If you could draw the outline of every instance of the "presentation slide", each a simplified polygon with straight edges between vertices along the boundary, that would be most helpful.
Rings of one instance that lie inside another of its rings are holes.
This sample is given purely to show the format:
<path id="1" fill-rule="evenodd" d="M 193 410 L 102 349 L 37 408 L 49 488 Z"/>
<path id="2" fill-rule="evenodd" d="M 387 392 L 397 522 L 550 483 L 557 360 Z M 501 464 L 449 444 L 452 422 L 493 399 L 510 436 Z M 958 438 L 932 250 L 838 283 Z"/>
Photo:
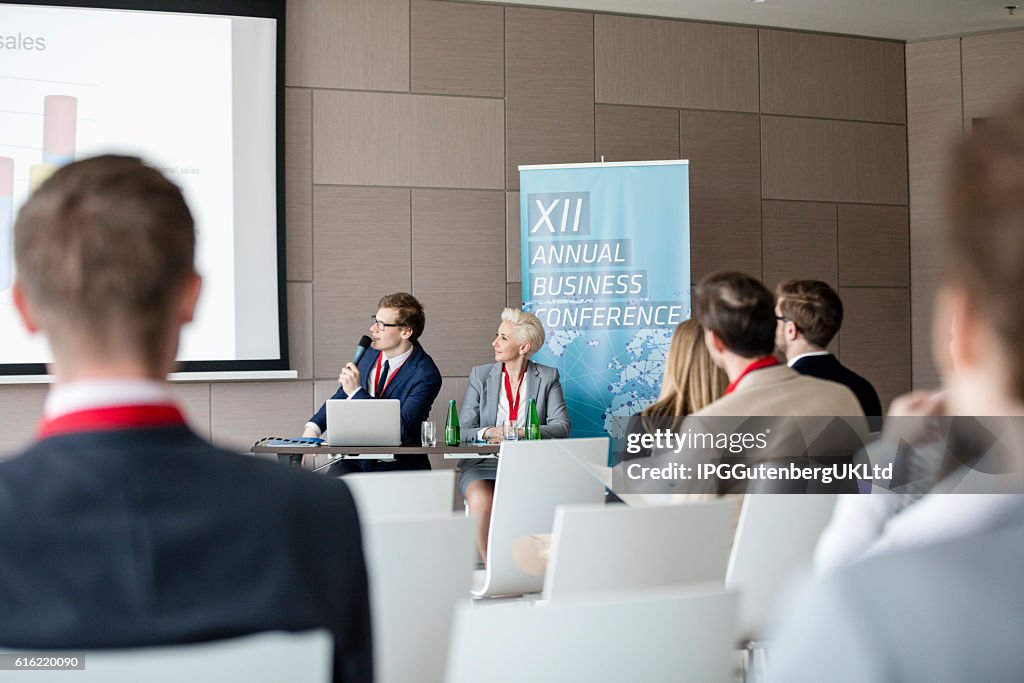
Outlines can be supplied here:
<path id="1" fill-rule="evenodd" d="M 10 286 L 16 275 L 13 254 L 13 228 L 19 208 L 45 179 L 63 164 L 105 153 L 136 155 L 158 168 L 180 186 L 196 220 L 197 267 L 203 278 L 203 291 L 195 321 L 185 329 L 179 354 L 182 361 L 236 361 L 280 358 L 278 280 L 276 166 L 276 23 L 273 19 L 155 12 L 0 4 L 0 338 L 0 365 L 49 362 L 50 354 L 42 337 L 27 335 L 11 303 Z"/>

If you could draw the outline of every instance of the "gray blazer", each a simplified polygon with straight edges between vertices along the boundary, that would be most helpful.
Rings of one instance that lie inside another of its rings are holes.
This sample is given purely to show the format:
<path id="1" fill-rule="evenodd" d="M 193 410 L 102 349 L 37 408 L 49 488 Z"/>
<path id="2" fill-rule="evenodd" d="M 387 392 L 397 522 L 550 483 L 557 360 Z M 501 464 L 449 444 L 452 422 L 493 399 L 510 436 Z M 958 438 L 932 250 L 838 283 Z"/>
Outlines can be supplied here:
<path id="1" fill-rule="evenodd" d="M 531 362 L 527 366 L 528 393 L 524 407 L 528 405 L 529 399 L 536 399 L 542 438 L 567 438 L 571 427 L 557 369 Z M 460 413 L 460 425 L 463 429 L 476 431 L 483 427 L 496 426 L 498 403 L 503 387 L 502 363 L 497 362 L 472 368 L 469 377 L 469 384 Z"/>

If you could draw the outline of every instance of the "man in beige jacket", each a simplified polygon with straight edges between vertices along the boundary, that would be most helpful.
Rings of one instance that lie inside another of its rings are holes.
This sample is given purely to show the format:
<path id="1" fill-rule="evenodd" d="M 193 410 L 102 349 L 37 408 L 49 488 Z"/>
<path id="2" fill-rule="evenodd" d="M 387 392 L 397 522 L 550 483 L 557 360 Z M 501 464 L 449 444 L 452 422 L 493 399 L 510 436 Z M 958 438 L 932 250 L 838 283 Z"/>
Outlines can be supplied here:
<path id="1" fill-rule="evenodd" d="M 844 385 L 803 375 L 780 363 L 774 355 L 777 322 L 773 295 L 756 279 L 738 272 L 720 272 L 707 275 L 697 287 L 694 312 L 705 331 L 705 343 L 714 362 L 731 380 L 724 396 L 689 417 L 671 434 L 650 434 L 653 457 L 630 462 L 613 472 L 615 493 L 686 494 L 716 495 L 751 492 L 857 492 L 857 478 L 847 469 L 836 470 L 836 476 L 822 476 L 820 468 L 852 465 L 853 456 L 868 439 L 868 426 L 856 396 Z M 808 467 L 820 469 L 811 476 L 802 476 Z"/>

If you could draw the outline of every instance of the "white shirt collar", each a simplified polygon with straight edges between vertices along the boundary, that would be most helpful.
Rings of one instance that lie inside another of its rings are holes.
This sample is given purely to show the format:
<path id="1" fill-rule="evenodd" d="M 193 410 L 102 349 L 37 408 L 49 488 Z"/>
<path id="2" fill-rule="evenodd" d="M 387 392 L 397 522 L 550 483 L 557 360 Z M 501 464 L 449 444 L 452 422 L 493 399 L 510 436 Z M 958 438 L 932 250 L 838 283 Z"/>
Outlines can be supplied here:
<path id="1" fill-rule="evenodd" d="M 792 358 L 788 360 L 788 366 L 792 368 L 794 364 L 801 359 L 808 357 L 816 356 L 831 355 L 830 351 L 822 350 L 820 351 L 814 351 L 801 354 Z"/>
<path id="2" fill-rule="evenodd" d="M 68 414 L 85 410 L 117 406 L 161 404 L 171 404 L 175 403 L 165 383 L 152 380 L 132 379 L 97 379 L 93 380 L 81 380 L 53 386 L 48 393 L 44 406 L 44 417 L 49 420 Z"/>
<path id="3" fill-rule="evenodd" d="M 415 345 L 406 352 L 394 358 L 389 358 L 383 353 L 379 354 L 384 358 L 379 362 L 388 362 L 389 366 L 389 374 L 394 372 L 399 367 L 410 357 L 415 348 Z"/>

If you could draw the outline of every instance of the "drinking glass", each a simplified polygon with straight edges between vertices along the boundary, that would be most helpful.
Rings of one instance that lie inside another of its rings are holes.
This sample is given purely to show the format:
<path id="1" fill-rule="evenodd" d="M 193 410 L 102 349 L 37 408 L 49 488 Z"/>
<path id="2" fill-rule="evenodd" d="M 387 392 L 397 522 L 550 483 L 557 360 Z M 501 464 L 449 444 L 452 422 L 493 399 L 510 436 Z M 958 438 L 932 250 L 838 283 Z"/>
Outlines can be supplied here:
<path id="1" fill-rule="evenodd" d="M 421 423 L 421 447 L 436 447 L 436 425 L 434 421 L 428 420 Z"/>
<path id="2" fill-rule="evenodd" d="M 513 441 L 518 440 L 517 426 L 515 422 L 505 420 L 502 425 L 502 429 L 503 439 L 507 441 Z"/>

